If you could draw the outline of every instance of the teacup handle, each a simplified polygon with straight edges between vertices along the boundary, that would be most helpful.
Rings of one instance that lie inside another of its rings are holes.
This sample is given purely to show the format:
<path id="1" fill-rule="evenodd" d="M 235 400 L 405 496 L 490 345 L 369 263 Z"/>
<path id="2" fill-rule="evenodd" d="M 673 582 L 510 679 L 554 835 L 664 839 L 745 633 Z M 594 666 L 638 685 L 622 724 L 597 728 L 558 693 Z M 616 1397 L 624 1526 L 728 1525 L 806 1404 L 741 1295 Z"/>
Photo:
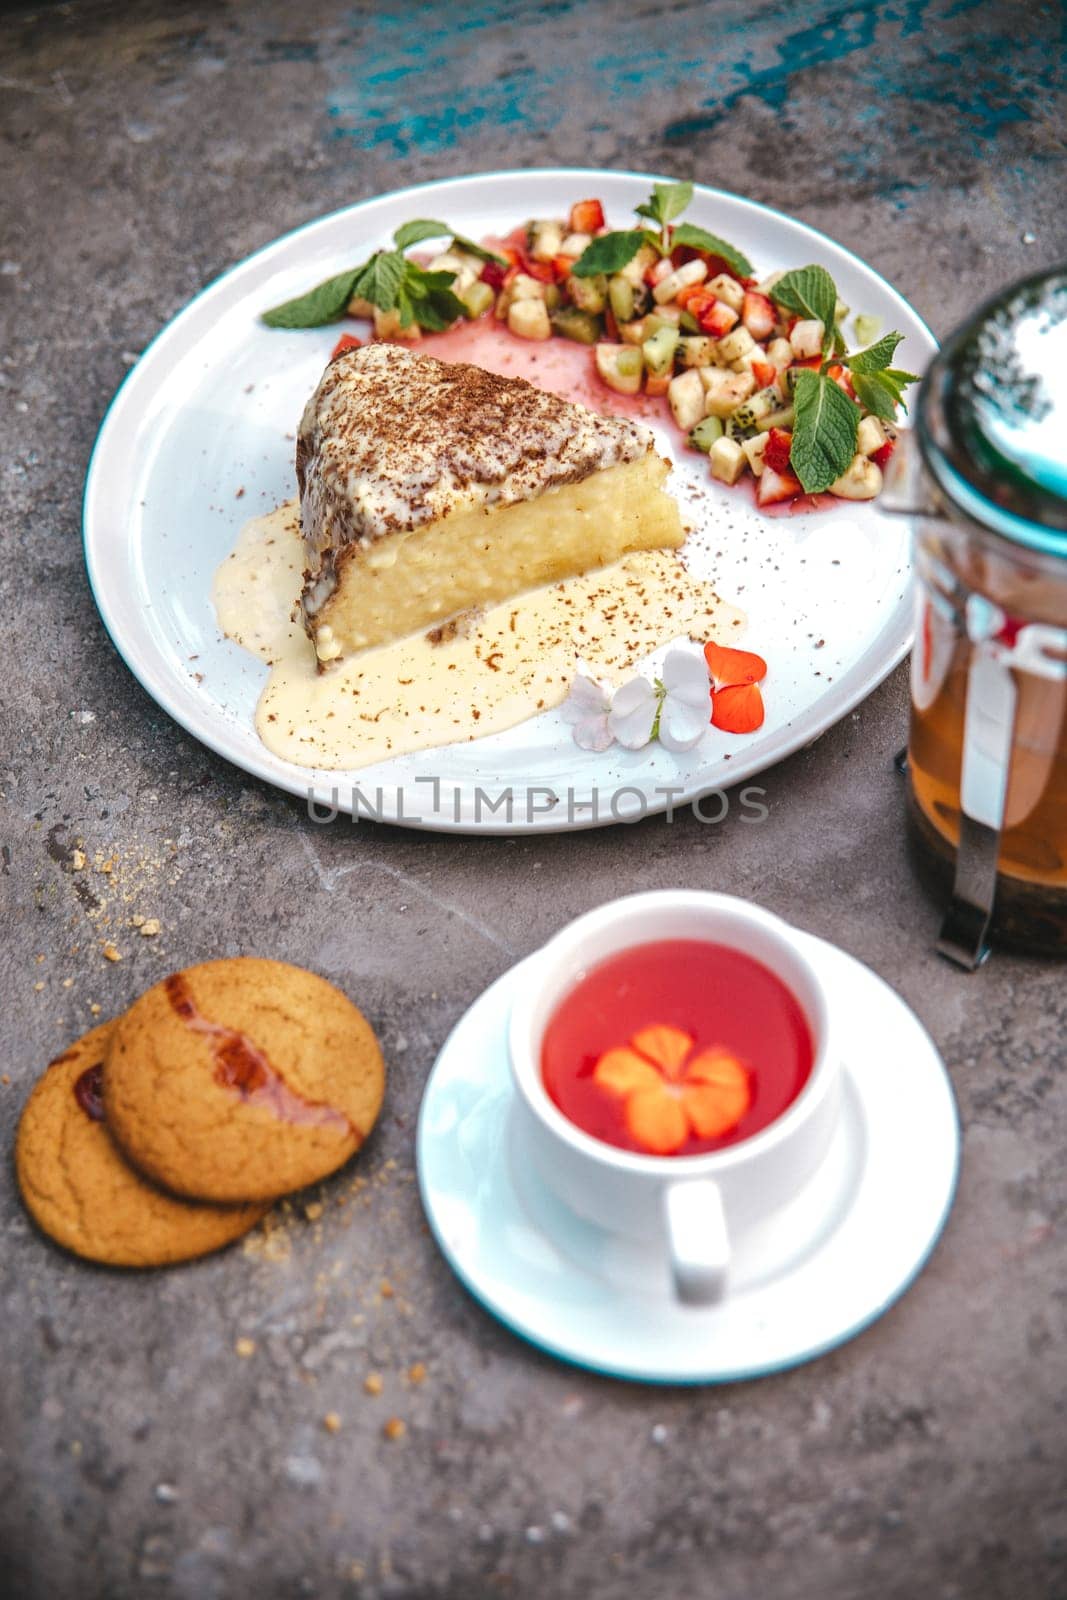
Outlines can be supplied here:
<path id="1" fill-rule="evenodd" d="M 676 1295 L 684 1304 L 705 1305 L 719 1301 L 725 1293 L 730 1251 L 725 1215 L 720 1190 L 712 1180 L 694 1179 L 669 1183 L 662 1194 L 672 1274 Z"/>

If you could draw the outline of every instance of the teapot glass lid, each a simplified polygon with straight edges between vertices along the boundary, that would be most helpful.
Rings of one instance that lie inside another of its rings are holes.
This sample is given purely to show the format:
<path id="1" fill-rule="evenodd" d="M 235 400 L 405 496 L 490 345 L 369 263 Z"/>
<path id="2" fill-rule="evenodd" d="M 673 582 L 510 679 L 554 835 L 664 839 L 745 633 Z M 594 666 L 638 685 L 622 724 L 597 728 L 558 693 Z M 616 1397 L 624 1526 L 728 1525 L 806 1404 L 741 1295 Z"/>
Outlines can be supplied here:
<path id="1" fill-rule="evenodd" d="M 931 366 L 919 396 L 918 437 L 926 463 L 946 498 L 970 517 L 1014 541 L 1043 552 L 1067 556 L 1067 266 L 1019 282 L 990 301 L 951 337 Z"/>

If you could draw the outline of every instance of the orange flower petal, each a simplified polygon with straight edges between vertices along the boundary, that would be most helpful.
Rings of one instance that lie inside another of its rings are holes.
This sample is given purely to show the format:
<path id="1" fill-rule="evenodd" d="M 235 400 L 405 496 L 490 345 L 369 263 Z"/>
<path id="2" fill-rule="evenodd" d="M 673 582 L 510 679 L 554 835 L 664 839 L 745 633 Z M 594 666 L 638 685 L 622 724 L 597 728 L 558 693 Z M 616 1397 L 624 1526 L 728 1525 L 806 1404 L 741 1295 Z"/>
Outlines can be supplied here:
<path id="1" fill-rule="evenodd" d="M 634 1139 L 643 1149 L 655 1154 L 671 1154 L 681 1148 L 688 1136 L 689 1127 L 686 1114 L 677 1096 L 669 1092 L 660 1084 L 656 1088 L 642 1089 L 628 1097 L 625 1107 L 625 1118 L 628 1129 Z"/>
<path id="2" fill-rule="evenodd" d="M 767 663 L 756 653 L 723 646 L 712 640 L 707 642 L 704 647 L 705 660 L 716 688 L 761 682 L 768 672 Z"/>
<path id="3" fill-rule="evenodd" d="M 605 1052 L 598 1060 L 593 1074 L 594 1082 L 609 1091 L 624 1097 L 645 1089 L 662 1089 L 662 1079 L 656 1067 L 635 1051 L 626 1047 L 619 1047 Z"/>
<path id="4" fill-rule="evenodd" d="M 694 1133 L 701 1138 L 713 1138 L 721 1136 L 736 1126 L 747 1108 L 747 1094 L 743 1097 L 732 1096 L 717 1086 L 696 1085 L 682 1090 L 682 1098 L 685 1114 Z"/>
<path id="5" fill-rule="evenodd" d="M 751 1104 L 751 1086 L 748 1072 L 736 1057 L 723 1049 L 713 1049 L 701 1053 L 690 1065 L 686 1073 L 687 1082 L 682 1094 L 683 1105 L 694 1132 L 701 1138 L 718 1137 L 735 1127 Z"/>
<path id="6" fill-rule="evenodd" d="M 761 692 L 757 684 L 750 683 L 725 687 L 713 693 L 711 724 L 720 730 L 735 734 L 746 734 L 756 731 L 763 724 L 765 713 Z"/>
<path id="7" fill-rule="evenodd" d="M 674 1026 L 665 1024 L 654 1024 L 635 1033 L 630 1043 L 665 1073 L 670 1078 L 678 1078 L 682 1067 L 694 1042 L 691 1036 Z"/>

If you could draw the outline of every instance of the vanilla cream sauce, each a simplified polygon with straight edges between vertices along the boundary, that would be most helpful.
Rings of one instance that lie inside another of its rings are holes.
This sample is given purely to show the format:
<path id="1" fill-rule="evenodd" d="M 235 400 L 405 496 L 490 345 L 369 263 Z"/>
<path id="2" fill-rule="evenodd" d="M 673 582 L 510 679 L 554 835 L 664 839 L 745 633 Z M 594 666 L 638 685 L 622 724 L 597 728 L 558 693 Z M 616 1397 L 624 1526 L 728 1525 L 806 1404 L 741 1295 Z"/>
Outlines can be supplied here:
<path id="1" fill-rule="evenodd" d="M 212 593 L 220 628 L 227 636 L 268 663 L 270 673 L 257 707 L 256 728 L 267 749 L 290 762 L 327 769 L 357 769 L 391 757 L 503 731 L 564 700 L 579 664 L 595 676 L 620 683 L 643 657 L 679 636 L 730 642 L 740 634 L 744 614 L 719 599 L 709 583 L 691 578 L 675 551 L 636 552 L 610 567 L 533 591 L 463 619 L 451 637 L 411 636 L 363 653 L 319 674 L 314 649 L 297 617 L 305 558 L 299 525 L 299 503 L 293 500 L 243 526 L 234 549 L 216 572 Z"/>

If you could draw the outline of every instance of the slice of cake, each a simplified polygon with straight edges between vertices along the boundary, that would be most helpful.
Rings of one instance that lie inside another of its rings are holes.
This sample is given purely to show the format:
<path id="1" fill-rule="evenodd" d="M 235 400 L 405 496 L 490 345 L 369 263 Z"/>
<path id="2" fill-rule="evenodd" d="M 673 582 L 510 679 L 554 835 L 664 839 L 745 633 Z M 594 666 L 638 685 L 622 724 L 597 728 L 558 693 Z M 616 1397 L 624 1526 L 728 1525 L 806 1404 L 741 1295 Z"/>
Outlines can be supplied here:
<path id="1" fill-rule="evenodd" d="M 632 421 L 598 415 L 527 383 L 382 343 L 346 352 L 331 362 L 303 414 L 296 446 L 306 564 L 302 610 L 321 665 L 414 632 L 438 627 L 458 614 L 615 561 L 629 551 L 680 545 L 684 536 L 676 504 L 661 488 L 671 466 L 654 452 L 652 433 Z"/>

